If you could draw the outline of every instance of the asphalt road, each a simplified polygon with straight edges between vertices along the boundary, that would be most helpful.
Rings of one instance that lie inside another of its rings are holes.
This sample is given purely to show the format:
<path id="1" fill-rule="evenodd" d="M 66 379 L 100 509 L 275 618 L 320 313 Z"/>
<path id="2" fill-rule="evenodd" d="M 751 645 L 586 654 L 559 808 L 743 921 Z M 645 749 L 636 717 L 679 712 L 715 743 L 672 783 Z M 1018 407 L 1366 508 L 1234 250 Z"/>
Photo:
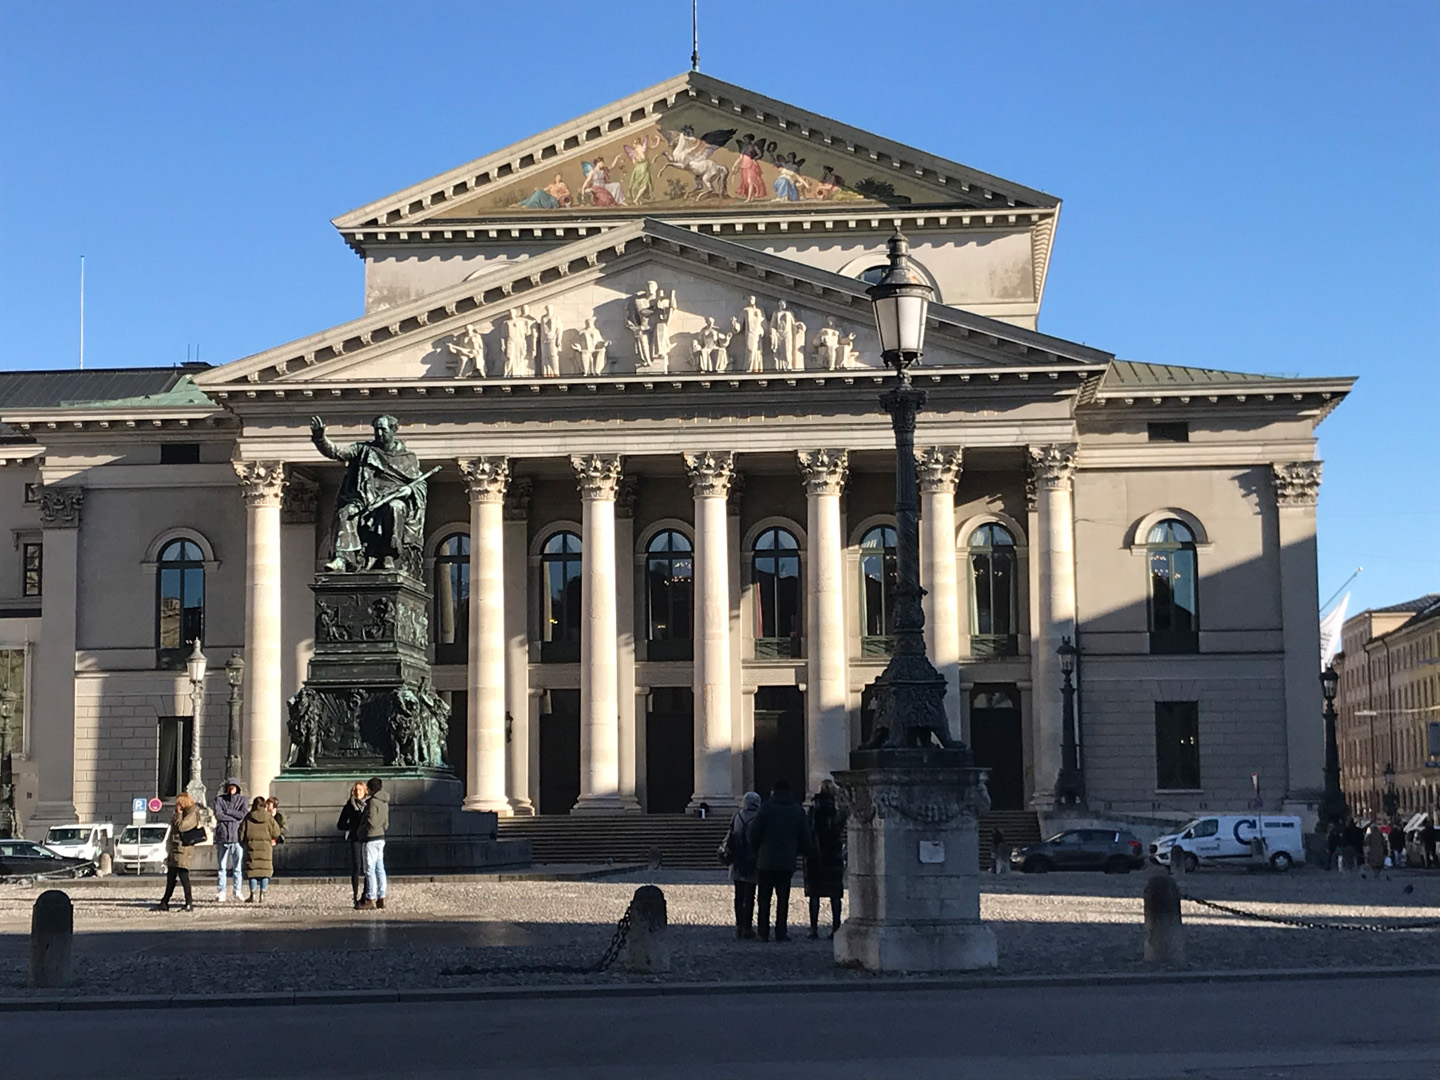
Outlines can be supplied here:
<path id="1" fill-rule="evenodd" d="M 104 1077 L 108 1080 L 168 1080 L 215 1073 L 227 1079 L 481 1077 L 503 1080 L 591 1080 L 602 1077 L 702 1080 L 780 1076 L 804 1080 L 867 1078 L 1022 1080 L 1177 1078 L 1188 1080 L 1348 1080 L 1359 1077 L 1410 1080 L 1440 1076 L 1440 978 L 1348 979 L 943 991 L 804 992 L 546 999 L 382 1005 L 0 1013 L 3 1076 L 39 1080 Z"/>

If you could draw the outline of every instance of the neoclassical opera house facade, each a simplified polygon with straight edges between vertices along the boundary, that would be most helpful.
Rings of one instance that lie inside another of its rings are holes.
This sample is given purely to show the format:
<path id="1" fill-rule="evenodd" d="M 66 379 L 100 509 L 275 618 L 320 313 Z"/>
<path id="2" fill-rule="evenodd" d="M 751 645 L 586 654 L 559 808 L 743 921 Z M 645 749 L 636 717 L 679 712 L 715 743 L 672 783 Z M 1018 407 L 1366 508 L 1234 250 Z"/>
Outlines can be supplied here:
<path id="1" fill-rule="evenodd" d="M 210 661 L 201 738 L 212 791 L 227 755 L 227 658 L 244 654 L 238 753 L 247 790 L 263 791 L 287 760 L 286 700 L 303 682 L 316 630 L 310 583 L 325 554 L 341 469 L 311 445 L 310 416 L 321 415 L 337 443 L 369 437 L 372 419 L 389 414 L 431 478 L 425 530 L 434 685 L 453 705 L 447 756 L 464 782 L 467 806 L 518 815 L 598 811 L 668 813 L 724 804 L 781 776 L 812 791 L 869 731 L 869 685 L 888 658 L 894 559 L 893 445 L 866 281 L 899 228 L 937 291 L 917 383 L 929 394 L 917 431 L 928 646 L 947 681 L 950 724 L 973 746 L 998 808 L 1050 807 L 1061 758 L 1062 639 L 1077 643 L 1076 702 L 1087 802 L 1096 813 L 1150 813 L 1244 804 L 1259 772 L 1270 806 L 1306 807 L 1318 794 L 1324 755 L 1317 664 L 1315 427 L 1346 394 L 1352 380 L 1278 378 L 1242 373 L 1131 361 L 1036 330 L 1060 203 L 1057 198 L 692 72 L 339 217 L 333 224 L 366 267 L 363 312 L 355 320 L 216 368 L 0 374 L 0 497 L 16 543 L 0 550 L 0 658 L 11 694 L 19 812 L 32 828 L 75 818 L 123 818 L 135 794 L 173 795 L 185 779 L 190 690 L 183 659 L 198 636 Z"/>

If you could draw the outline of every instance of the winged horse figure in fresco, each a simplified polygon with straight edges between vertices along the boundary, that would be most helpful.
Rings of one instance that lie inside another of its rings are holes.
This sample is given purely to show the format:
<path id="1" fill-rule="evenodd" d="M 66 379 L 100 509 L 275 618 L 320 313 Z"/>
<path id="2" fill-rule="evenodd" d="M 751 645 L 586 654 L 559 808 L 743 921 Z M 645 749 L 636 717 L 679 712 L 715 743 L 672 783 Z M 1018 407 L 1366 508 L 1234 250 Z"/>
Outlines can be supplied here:
<path id="1" fill-rule="evenodd" d="M 736 129 L 717 129 L 697 136 L 692 126 L 686 125 L 679 132 L 662 130 L 661 134 L 670 148 L 662 151 L 663 164 L 660 171 L 671 168 L 689 171 L 694 179 L 694 188 L 686 197 L 698 199 L 708 196 L 727 197 L 728 168 L 713 159 L 713 154 L 733 138 Z"/>

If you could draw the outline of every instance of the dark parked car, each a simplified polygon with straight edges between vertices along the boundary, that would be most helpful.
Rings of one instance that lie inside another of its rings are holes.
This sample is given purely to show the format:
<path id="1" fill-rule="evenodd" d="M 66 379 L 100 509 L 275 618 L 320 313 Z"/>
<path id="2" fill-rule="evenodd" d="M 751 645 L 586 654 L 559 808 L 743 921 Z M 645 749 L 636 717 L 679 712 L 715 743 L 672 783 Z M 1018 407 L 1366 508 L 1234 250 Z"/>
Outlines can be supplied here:
<path id="1" fill-rule="evenodd" d="M 0 879 L 61 879 L 93 876 L 96 871 L 95 861 L 61 856 L 41 844 L 25 840 L 7 839 L 0 841 Z"/>
<path id="2" fill-rule="evenodd" d="M 1055 870 L 1102 870 L 1108 873 L 1124 873 L 1143 867 L 1145 861 L 1142 843 L 1127 831 L 1091 828 L 1071 830 L 1058 834 L 1043 842 L 1018 848 L 1012 851 L 1010 858 L 1013 866 L 1028 873 L 1039 873 Z"/>

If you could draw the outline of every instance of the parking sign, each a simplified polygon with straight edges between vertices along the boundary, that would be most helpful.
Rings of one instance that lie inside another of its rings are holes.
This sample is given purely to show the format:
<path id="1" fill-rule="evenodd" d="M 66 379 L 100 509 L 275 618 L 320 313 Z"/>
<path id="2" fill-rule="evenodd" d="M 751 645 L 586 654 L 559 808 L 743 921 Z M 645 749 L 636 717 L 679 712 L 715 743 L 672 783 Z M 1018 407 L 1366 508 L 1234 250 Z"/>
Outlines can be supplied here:
<path id="1" fill-rule="evenodd" d="M 148 799 L 144 797 L 137 797 L 132 799 L 132 824 L 143 824 L 147 818 Z"/>

